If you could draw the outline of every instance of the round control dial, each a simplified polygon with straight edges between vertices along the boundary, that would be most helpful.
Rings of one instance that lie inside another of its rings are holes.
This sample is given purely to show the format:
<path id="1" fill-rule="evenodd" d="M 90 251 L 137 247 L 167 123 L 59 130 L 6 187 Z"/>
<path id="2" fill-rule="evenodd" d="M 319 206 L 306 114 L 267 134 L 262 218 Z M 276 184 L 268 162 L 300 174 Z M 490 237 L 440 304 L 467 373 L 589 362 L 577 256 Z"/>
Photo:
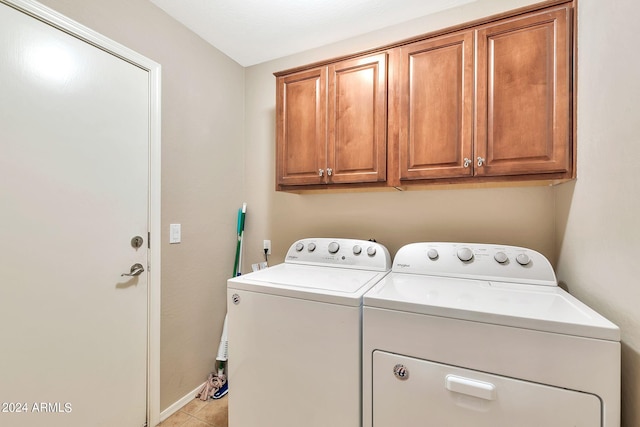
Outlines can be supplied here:
<path id="1" fill-rule="evenodd" d="M 373 246 L 369 246 L 367 249 L 367 254 L 370 256 L 374 256 L 376 253 L 376 248 Z"/>
<path id="2" fill-rule="evenodd" d="M 467 262 L 473 259 L 473 254 L 472 250 L 466 247 L 462 248 L 461 248 L 457 251 L 457 255 L 460 260 L 464 262 Z"/>
<path id="3" fill-rule="evenodd" d="M 495 261 L 496 261 L 501 264 L 503 264 L 507 262 L 508 261 L 508 257 L 507 256 L 504 252 L 500 251 L 501 252 L 497 252 L 494 256 Z"/>
<path id="4" fill-rule="evenodd" d="M 362 250 L 362 249 L 359 245 L 355 245 L 353 248 L 353 252 L 356 256 L 357 255 L 361 254 Z"/>
<path id="5" fill-rule="evenodd" d="M 313 252 L 316 248 L 316 244 L 314 243 L 309 243 L 308 247 L 308 251 L 311 252 Z"/>
<path id="6" fill-rule="evenodd" d="M 296 251 L 300 252 L 301 251 L 303 250 L 304 246 L 304 244 L 302 243 L 297 243 L 295 247 Z"/>
<path id="7" fill-rule="evenodd" d="M 328 245 L 328 249 L 329 253 L 333 254 L 337 253 L 340 248 L 340 245 L 336 242 L 332 242 Z"/>
<path id="8" fill-rule="evenodd" d="M 433 249 L 429 249 L 427 253 L 428 258 L 432 260 L 436 260 L 439 256 L 438 252 L 437 250 L 432 248 Z"/>
<path id="9" fill-rule="evenodd" d="M 531 260 L 530 261 L 530 257 L 526 254 L 524 253 L 520 253 L 522 254 L 517 255 L 516 260 L 520 265 L 525 266 L 529 264 Z"/>

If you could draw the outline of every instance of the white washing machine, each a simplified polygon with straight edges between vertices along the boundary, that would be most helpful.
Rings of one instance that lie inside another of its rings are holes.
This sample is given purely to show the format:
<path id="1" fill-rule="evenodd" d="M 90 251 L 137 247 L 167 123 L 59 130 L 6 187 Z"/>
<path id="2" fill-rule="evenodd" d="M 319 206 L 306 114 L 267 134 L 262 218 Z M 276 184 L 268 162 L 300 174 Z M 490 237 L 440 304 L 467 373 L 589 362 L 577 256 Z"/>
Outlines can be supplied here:
<path id="1" fill-rule="evenodd" d="M 387 248 L 375 242 L 345 239 L 310 238 L 295 242 L 288 251 L 284 263 L 228 280 L 229 406 L 229 427 L 361 427 L 361 381 L 362 295 L 391 271 L 391 259 Z"/>
<path id="2" fill-rule="evenodd" d="M 483 244 L 443 243 L 416 243 L 402 247 L 394 258 L 392 272 L 363 296 L 363 426 L 368 427 L 514 427 L 620 427 L 620 332 L 618 327 L 557 286 L 555 274 L 547 259 L 535 251 L 517 247 Z"/>

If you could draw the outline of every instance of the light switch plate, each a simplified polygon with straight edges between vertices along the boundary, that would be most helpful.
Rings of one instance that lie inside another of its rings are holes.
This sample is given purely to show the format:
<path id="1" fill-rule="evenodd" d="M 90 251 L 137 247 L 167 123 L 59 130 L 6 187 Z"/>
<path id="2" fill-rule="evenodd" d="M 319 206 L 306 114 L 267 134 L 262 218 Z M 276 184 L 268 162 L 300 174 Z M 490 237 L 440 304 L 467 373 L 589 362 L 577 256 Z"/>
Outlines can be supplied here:
<path id="1" fill-rule="evenodd" d="M 180 243 L 181 241 L 181 224 L 170 224 L 170 238 L 169 243 L 171 244 Z"/>

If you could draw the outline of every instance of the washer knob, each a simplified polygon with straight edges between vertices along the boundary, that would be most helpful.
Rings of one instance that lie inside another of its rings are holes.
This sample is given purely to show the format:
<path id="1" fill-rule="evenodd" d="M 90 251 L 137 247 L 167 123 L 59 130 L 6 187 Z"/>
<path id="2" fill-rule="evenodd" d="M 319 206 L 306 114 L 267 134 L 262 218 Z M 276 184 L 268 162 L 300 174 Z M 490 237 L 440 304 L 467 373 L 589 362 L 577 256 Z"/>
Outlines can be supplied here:
<path id="1" fill-rule="evenodd" d="M 303 250 L 304 246 L 304 244 L 302 243 L 297 243 L 295 247 L 296 251 L 300 252 L 301 251 Z"/>
<path id="2" fill-rule="evenodd" d="M 370 256 L 374 256 L 376 253 L 376 248 L 373 246 L 369 246 L 367 249 L 367 254 Z"/>
<path id="3" fill-rule="evenodd" d="M 361 254 L 362 250 L 362 249 L 359 245 L 355 245 L 353 248 L 353 252 L 356 256 L 357 255 Z"/>
<path id="4" fill-rule="evenodd" d="M 465 248 L 461 248 L 457 251 L 457 255 L 460 260 L 464 262 L 467 262 L 473 259 L 473 253 L 470 248 L 463 247 Z"/>
<path id="5" fill-rule="evenodd" d="M 328 245 L 328 249 L 329 253 L 333 254 L 337 253 L 340 248 L 340 245 L 336 242 L 332 242 Z"/>
<path id="6" fill-rule="evenodd" d="M 308 251 L 311 252 L 313 252 L 316 248 L 316 244 L 314 243 L 309 243 L 308 247 Z"/>
<path id="7" fill-rule="evenodd" d="M 428 258 L 432 260 L 436 260 L 439 256 L 438 251 L 435 249 L 429 249 L 427 253 Z"/>
<path id="8" fill-rule="evenodd" d="M 527 254 L 523 253 L 517 255 L 516 260 L 520 265 L 525 266 L 529 264 L 530 262 L 530 258 Z"/>
<path id="9" fill-rule="evenodd" d="M 503 264 L 507 262 L 508 261 L 508 257 L 507 256 L 504 252 L 500 251 L 501 252 L 497 252 L 494 256 L 495 261 L 496 261 L 501 264 Z"/>

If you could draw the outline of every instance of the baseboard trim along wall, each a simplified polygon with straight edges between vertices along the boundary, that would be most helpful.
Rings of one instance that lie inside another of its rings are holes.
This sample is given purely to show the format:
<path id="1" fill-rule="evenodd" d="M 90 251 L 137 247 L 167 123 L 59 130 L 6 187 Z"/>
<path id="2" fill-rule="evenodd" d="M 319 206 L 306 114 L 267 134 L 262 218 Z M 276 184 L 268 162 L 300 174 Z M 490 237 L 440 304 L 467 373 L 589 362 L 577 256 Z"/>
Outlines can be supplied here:
<path id="1" fill-rule="evenodd" d="M 197 393 L 201 390 L 205 383 L 203 383 L 188 393 L 180 399 L 175 402 L 166 409 L 160 413 L 160 422 L 162 422 L 178 411 L 192 400 L 194 399 Z"/>

